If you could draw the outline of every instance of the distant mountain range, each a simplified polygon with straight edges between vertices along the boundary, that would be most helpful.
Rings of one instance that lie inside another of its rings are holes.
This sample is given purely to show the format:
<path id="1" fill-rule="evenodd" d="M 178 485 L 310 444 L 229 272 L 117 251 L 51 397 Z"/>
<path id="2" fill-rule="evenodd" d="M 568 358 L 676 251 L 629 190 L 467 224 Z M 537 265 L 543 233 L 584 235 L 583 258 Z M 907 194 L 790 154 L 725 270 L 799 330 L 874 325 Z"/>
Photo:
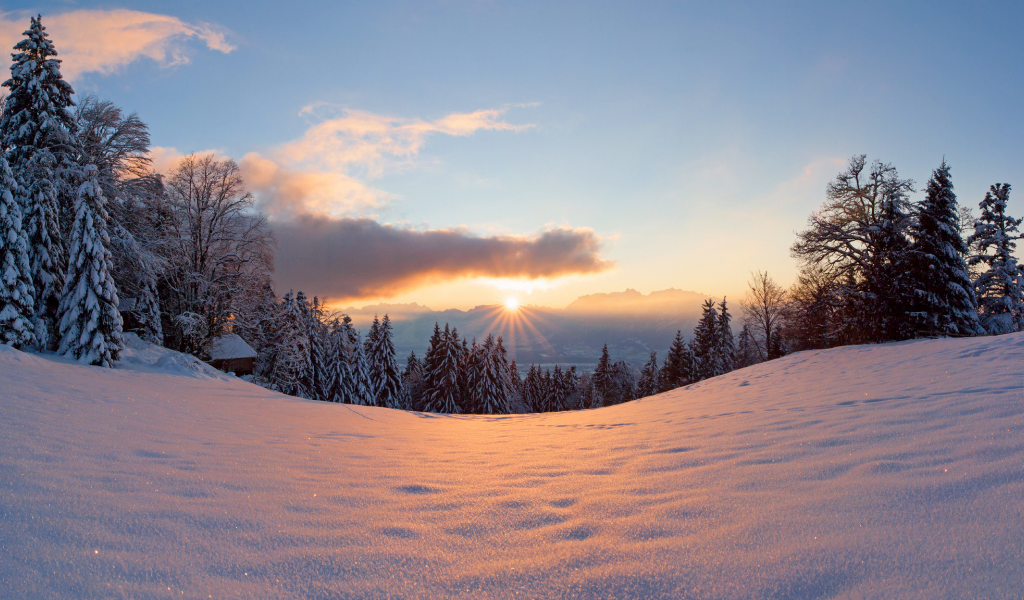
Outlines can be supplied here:
<path id="1" fill-rule="evenodd" d="M 661 361 L 678 329 L 689 339 L 701 314 L 701 304 L 711 296 L 695 292 L 672 289 L 656 291 L 646 295 L 630 288 L 622 292 L 594 294 L 580 297 L 563 309 L 527 306 L 511 311 L 500 305 L 478 306 L 468 311 L 456 310 L 436 311 L 418 304 L 383 304 L 343 310 L 364 334 L 373 316 L 388 314 L 393 322 L 396 350 L 403 365 L 410 352 L 423 356 L 436 321 L 443 328 L 446 323 L 458 329 L 460 336 L 482 339 L 489 333 L 502 336 L 510 355 L 522 368 L 534 363 L 546 365 L 569 364 L 590 369 L 596 364 L 605 343 L 613 360 L 626 360 L 639 368 L 648 358 L 650 351 L 657 350 Z M 730 312 L 736 315 L 739 306 L 730 306 Z"/>

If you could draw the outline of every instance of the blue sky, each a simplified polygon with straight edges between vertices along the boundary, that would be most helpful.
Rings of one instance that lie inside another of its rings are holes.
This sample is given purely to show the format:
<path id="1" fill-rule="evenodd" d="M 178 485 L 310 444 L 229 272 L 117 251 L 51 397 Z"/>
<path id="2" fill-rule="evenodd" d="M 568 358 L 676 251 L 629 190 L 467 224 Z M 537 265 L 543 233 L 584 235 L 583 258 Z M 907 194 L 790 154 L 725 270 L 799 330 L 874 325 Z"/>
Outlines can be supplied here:
<path id="1" fill-rule="evenodd" d="M 517 274 L 509 292 L 476 271 L 434 269 L 345 303 L 418 302 L 440 309 L 490 303 L 533 286 L 523 302 L 563 307 L 578 295 L 634 288 L 644 292 L 673 287 L 740 299 L 751 270 L 767 270 L 787 286 L 797 269 L 787 250 L 808 216 L 823 200 L 825 185 L 855 153 L 890 162 L 922 186 L 945 155 L 962 204 L 976 205 L 992 182 L 1023 182 L 1022 97 L 1024 9 L 1017 3 L 660 3 L 440 2 L 435 3 L 185 2 L 4 4 L 4 28 L 27 23 L 28 10 L 42 13 L 77 87 L 139 113 L 166 156 L 211 150 L 243 162 L 258 183 L 262 165 L 318 181 L 316 197 L 269 198 L 284 187 L 268 185 L 254 189 L 272 216 L 283 224 L 301 209 L 331 219 L 360 217 L 418 231 L 459 228 L 460 235 L 532 240 L 554 227 L 576 232 L 594 259 L 590 268 L 537 281 L 537 263 L 494 272 Z M 119 8 L 174 19 L 145 27 L 150 45 L 130 45 L 139 30 L 124 26 L 98 37 L 94 23 L 68 17 L 82 14 L 124 24 Z M 331 281 L 352 271 L 340 257 L 325 264 L 323 280 L 294 280 L 279 268 L 279 284 L 330 297 L 339 293 Z M 405 136 L 395 144 L 352 132 L 368 123 Z M 123 34 L 125 53 L 84 60 L 92 44 L 118 45 Z M 343 128 L 321 144 L 312 134 L 333 122 Z M 1011 212 L 1024 215 L 1024 201 L 1011 196 Z M 540 252 L 536 261 L 561 259 Z M 414 244 L 394 252 L 418 252 Z"/>

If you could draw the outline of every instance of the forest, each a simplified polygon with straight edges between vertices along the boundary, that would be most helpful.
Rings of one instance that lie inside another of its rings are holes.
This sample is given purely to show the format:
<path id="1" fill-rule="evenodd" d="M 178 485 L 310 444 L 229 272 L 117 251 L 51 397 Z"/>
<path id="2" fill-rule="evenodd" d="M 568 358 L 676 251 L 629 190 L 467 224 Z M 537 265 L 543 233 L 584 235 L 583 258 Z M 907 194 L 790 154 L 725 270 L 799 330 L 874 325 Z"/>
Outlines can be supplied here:
<path id="1" fill-rule="evenodd" d="M 903 178 L 891 164 L 856 155 L 827 187 L 823 205 L 811 215 L 790 250 L 801 266 L 794 285 L 784 290 L 767 272 L 752 273 L 737 334 L 725 299 L 705 302 L 701 319 L 688 340 L 680 330 L 660 365 L 655 351 L 641 367 L 611 359 L 606 345 L 595 370 L 521 368 L 509 357 L 501 337 L 466 340 L 456 329 L 437 323 L 421 358 L 414 353 L 398 366 L 388 314 L 375 321 L 363 337 L 347 315 L 331 313 L 317 297 L 290 291 L 279 296 L 272 283 L 275 243 L 272 228 L 231 159 L 201 153 L 184 157 L 169 174 L 153 171 L 148 126 L 137 116 L 93 95 L 78 97 L 62 76 L 56 50 L 38 16 L 15 47 L 0 120 L 0 342 L 24 350 L 54 352 L 94 365 L 113 367 L 129 331 L 150 342 L 207 359 L 214 340 L 235 333 L 257 352 L 252 382 L 286 394 L 324 401 L 443 413 L 495 414 L 583 409 L 620 403 L 687 385 L 795 351 L 927 337 L 991 335 L 1020 331 L 1024 325 L 1023 275 L 1014 255 L 1021 221 L 1007 214 L 1010 184 L 994 183 L 979 202 L 980 216 L 958 203 L 949 166 L 943 159 L 915 202 L 916 182 Z"/>

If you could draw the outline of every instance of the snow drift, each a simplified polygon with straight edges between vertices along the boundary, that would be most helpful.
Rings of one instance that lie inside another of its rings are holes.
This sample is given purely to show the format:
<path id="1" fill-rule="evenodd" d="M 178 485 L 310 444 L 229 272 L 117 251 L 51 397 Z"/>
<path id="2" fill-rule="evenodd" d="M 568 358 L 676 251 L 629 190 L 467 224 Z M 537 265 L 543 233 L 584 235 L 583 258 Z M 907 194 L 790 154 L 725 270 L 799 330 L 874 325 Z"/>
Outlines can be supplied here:
<path id="1" fill-rule="evenodd" d="M 912 342 L 801 353 L 640 401 L 593 411 L 517 416 L 443 416 L 312 402 L 275 394 L 136 341 L 113 371 L 0 347 L 0 596 L 14 598 L 222 598 L 541 597 L 576 598 L 1016 598 L 1024 587 L 1024 405 L 1020 372 L 1024 359 L 1024 333 L 997 337 Z"/>

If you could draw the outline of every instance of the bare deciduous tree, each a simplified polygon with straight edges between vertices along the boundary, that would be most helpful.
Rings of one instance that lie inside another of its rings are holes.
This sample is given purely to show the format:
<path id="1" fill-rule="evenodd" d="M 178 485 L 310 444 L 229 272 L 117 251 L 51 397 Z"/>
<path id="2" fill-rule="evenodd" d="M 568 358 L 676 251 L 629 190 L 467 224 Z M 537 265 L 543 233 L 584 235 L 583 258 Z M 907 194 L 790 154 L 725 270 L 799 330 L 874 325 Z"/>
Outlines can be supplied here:
<path id="1" fill-rule="evenodd" d="M 169 298 L 165 305 L 175 337 L 174 342 L 183 351 L 202 353 L 211 340 L 222 333 L 236 315 L 242 297 L 265 286 L 268 274 L 273 271 L 275 240 L 264 215 L 254 210 L 253 196 L 246 191 L 237 163 L 229 159 L 219 160 L 209 155 L 190 155 L 182 160 L 167 182 L 166 186 L 172 217 L 171 228 L 174 256 L 166 277 Z"/>
<path id="2" fill-rule="evenodd" d="M 772 279 L 767 272 L 759 272 L 752 274 L 747 295 L 741 304 L 744 314 L 744 321 L 751 329 L 760 360 L 769 360 L 782 355 L 780 329 L 786 301 L 787 292 Z"/>

